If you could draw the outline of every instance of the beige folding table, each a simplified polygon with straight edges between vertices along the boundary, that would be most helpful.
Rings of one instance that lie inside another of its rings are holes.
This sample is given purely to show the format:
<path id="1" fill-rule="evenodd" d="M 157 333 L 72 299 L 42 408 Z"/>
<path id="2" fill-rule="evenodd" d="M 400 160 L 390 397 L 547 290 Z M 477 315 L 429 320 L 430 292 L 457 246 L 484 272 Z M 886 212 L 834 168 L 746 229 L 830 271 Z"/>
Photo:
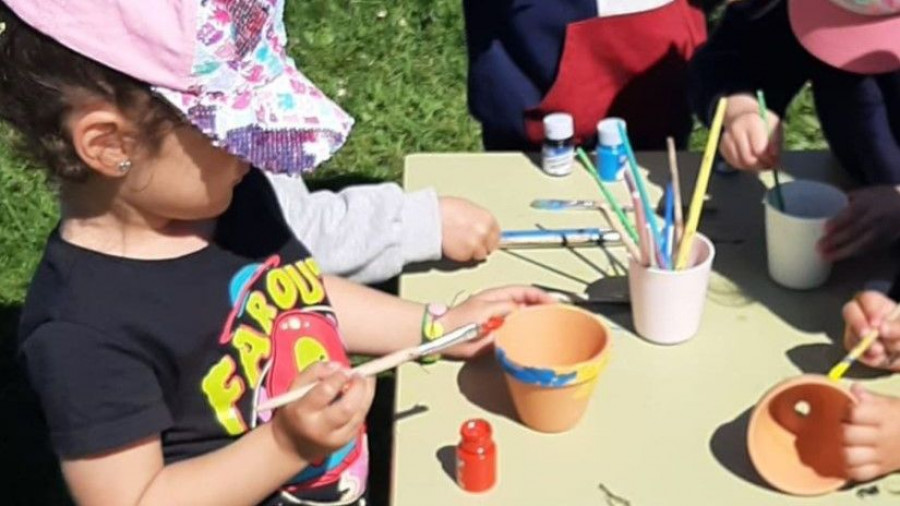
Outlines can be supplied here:
<path id="1" fill-rule="evenodd" d="M 869 282 L 893 279 L 893 269 L 886 254 L 838 264 L 825 288 L 804 292 L 781 288 L 767 277 L 762 202 L 771 175 L 713 173 L 701 227 L 718 248 L 700 332 L 686 344 L 668 347 L 647 343 L 632 333 L 628 306 L 591 305 L 613 329 L 611 362 L 599 381 L 586 414 L 575 429 L 555 436 L 531 431 L 517 420 L 500 370 L 489 355 L 469 363 L 407 364 L 398 370 L 392 484 L 393 506 L 488 505 L 642 506 L 713 505 L 900 505 L 900 479 L 898 475 L 817 498 L 800 498 L 773 491 L 756 474 L 746 452 L 745 433 L 750 410 L 766 390 L 783 379 L 806 372 L 825 373 L 844 353 L 835 343 L 842 333 L 841 305 Z M 541 173 L 533 159 L 518 153 L 494 154 L 417 154 L 406 159 L 404 183 L 408 191 L 431 186 L 440 194 L 465 197 L 493 211 L 504 229 L 606 227 L 601 214 L 590 211 L 550 212 L 530 208 L 534 198 L 599 199 L 600 193 L 587 173 L 577 164 L 572 174 L 558 179 Z M 480 265 L 455 266 L 438 263 L 410 268 L 401 278 L 401 295 L 412 300 L 450 302 L 456 295 L 504 284 L 531 284 L 591 296 L 618 294 L 625 288 L 623 247 L 498 251 Z M 491 422 L 498 451 L 498 484 L 484 495 L 464 492 L 454 483 L 454 450 L 462 421 L 478 416 Z M 786 153 L 783 178 L 813 178 L 841 183 L 839 171 L 827 153 Z M 650 195 L 656 203 L 669 176 L 665 153 L 639 153 L 639 162 L 649 170 Z M 849 373 L 876 391 L 900 395 L 900 379 L 856 368 Z M 685 204 L 689 201 L 700 159 L 697 153 L 682 153 L 679 158 Z M 623 184 L 613 184 L 614 193 L 624 202 Z"/>

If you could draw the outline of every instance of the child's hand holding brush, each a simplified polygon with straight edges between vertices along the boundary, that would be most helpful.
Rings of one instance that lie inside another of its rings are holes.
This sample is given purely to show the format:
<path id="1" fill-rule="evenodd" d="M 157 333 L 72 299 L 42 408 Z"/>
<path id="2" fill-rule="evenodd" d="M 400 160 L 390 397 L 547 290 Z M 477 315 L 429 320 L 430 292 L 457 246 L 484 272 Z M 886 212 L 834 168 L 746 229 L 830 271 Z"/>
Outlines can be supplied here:
<path id="1" fill-rule="evenodd" d="M 866 482 L 887 474 L 900 470 L 900 398 L 876 394 L 868 391 L 859 384 L 854 384 L 851 389 L 856 400 L 844 418 L 842 440 L 843 474 L 855 482 Z M 900 353 L 900 313 L 897 303 L 879 292 L 868 291 L 861 293 L 845 305 L 843 312 L 846 325 L 844 344 L 853 356 L 858 349 L 867 348 L 857 359 L 870 367 L 900 372 L 900 361 L 896 360 Z"/>
<path id="2" fill-rule="evenodd" d="M 843 315 L 846 326 L 844 337 L 844 345 L 847 350 L 851 350 L 862 340 L 865 335 L 874 330 L 878 332 L 878 338 L 857 360 L 870 367 L 888 370 L 895 372 L 900 372 L 900 360 L 895 359 L 900 356 L 900 320 L 888 317 L 898 304 L 880 292 L 866 290 L 844 305 Z"/>

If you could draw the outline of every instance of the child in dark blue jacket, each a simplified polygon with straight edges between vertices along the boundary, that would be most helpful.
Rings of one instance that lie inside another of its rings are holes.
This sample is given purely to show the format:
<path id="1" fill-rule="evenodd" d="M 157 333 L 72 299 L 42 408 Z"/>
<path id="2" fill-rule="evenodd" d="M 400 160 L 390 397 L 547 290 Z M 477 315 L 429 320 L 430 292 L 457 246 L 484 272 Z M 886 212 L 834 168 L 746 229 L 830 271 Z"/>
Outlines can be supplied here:
<path id="1" fill-rule="evenodd" d="M 683 146 L 693 126 L 686 96 L 687 63 L 694 51 L 706 38 L 705 18 L 697 0 L 464 0 L 469 65 L 468 96 L 470 111 L 482 125 L 484 146 L 489 150 L 535 150 L 543 140 L 542 117 L 551 112 L 568 112 L 574 116 L 576 143 L 593 144 L 597 121 L 608 116 L 620 116 L 628 122 L 631 140 L 636 149 L 664 148 L 666 136 L 674 136 Z"/>
<path id="2" fill-rule="evenodd" d="M 900 238 L 900 50 L 900 16 L 895 11 L 898 4 L 889 0 L 740 0 L 729 5 L 720 25 L 691 63 L 691 95 L 696 114 L 708 121 L 718 97 L 729 96 L 720 153 L 734 168 L 754 170 L 769 169 L 777 165 L 781 135 L 781 116 L 805 83 L 810 81 L 824 136 L 843 167 L 866 187 L 850 193 L 851 206 L 830 222 L 819 249 L 826 258 L 837 260 L 859 254 L 878 246 L 886 246 Z M 760 116 L 754 92 L 761 88 L 766 94 L 770 123 L 775 129 L 771 139 Z"/>

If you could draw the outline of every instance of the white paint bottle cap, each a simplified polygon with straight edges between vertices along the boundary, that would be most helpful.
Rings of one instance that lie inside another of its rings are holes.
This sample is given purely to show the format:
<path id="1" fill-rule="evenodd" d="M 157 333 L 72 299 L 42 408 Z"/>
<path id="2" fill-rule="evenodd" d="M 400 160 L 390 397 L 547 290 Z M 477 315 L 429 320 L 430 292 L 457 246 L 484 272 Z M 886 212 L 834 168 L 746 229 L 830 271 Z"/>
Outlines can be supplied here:
<path id="1" fill-rule="evenodd" d="M 558 141 L 568 140 L 574 136 L 574 124 L 573 117 L 567 113 L 555 113 L 545 116 L 543 120 L 545 133 L 545 137 L 549 140 Z"/>
<path id="2" fill-rule="evenodd" d="M 597 125 L 598 139 L 600 145 L 612 147 L 613 146 L 619 146 L 624 143 L 619 131 L 619 125 L 621 124 L 623 128 L 626 126 L 624 119 L 613 117 L 600 120 Z"/>

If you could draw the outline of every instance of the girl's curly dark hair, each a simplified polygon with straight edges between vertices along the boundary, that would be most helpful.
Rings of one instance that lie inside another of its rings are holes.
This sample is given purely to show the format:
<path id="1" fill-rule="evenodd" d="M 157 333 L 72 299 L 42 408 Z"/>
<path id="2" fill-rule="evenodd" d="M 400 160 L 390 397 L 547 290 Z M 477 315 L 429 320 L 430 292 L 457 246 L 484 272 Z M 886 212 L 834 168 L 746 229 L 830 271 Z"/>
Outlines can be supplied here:
<path id="1" fill-rule="evenodd" d="M 45 166 L 52 175 L 64 180 L 83 181 L 91 172 L 76 153 L 71 136 L 64 124 L 78 97 L 94 97 L 107 101 L 129 116 L 139 126 L 141 145 L 152 152 L 157 149 L 165 129 L 181 121 L 181 116 L 176 110 L 151 92 L 148 85 L 78 54 L 32 28 L 16 16 L 4 3 L 0 3 L 0 117 L 18 131 L 23 151 L 40 165 Z"/>

